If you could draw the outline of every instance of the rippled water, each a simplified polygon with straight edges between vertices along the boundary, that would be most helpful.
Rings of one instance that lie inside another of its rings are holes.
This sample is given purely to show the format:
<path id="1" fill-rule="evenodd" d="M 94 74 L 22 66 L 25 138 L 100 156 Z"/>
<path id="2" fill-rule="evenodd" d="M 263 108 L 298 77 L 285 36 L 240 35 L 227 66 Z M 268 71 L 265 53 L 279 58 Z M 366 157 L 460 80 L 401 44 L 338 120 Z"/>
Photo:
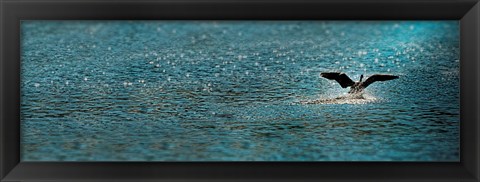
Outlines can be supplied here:
<path id="1" fill-rule="evenodd" d="M 24 21 L 21 25 L 21 81 L 22 161 L 289 161 L 459 161 L 459 25 L 457 21 L 261 21 Z M 349 89 L 343 89 L 334 81 L 318 77 L 321 71 L 342 71 L 357 81 L 362 73 L 367 76 L 378 73 L 399 75 L 400 79 L 375 83 L 367 88 L 362 99 L 344 98 Z"/>

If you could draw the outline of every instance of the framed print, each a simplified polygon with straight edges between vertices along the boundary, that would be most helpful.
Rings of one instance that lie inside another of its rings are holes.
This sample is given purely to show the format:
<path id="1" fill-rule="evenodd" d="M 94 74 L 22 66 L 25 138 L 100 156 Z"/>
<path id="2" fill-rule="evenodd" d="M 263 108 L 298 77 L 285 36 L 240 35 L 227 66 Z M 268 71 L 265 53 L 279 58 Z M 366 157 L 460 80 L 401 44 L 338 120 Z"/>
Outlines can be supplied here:
<path id="1" fill-rule="evenodd" d="M 26 21 L 21 21 L 21 161 L 230 161 L 379 161 L 444 162 L 459 161 L 460 100 L 459 96 L 460 42 L 458 21 L 219 21 Z"/>
<path id="2" fill-rule="evenodd" d="M 124 1 L 2 1 L 1 122 L 1 181 L 11 181 L 172 180 L 354 180 L 379 181 L 412 180 L 475 181 L 479 180 L 478 151 L 478 85 L 479 1 L 413 1 L 363 1 L 354 2 L 346 1 Z"/>

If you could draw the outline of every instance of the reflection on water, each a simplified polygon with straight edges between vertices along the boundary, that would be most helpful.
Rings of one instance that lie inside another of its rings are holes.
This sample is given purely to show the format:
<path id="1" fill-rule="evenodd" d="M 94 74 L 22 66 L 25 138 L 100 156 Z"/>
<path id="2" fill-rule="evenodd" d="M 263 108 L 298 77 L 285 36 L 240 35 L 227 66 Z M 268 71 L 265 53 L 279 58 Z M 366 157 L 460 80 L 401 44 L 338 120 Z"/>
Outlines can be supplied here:
<path id="1" fill-rule="evenodd" d="M 443 21 L 421 22 L 417 21 L 389 22 L 277 21 L 273 22 L 255 21 L 106 21 L 24 21 L 22 25 L 21 108 L 22 130 L 22 160 L 27 161 L 312 161 L 459 161 L 459 30 L 457 21 Z M 371 84 L 361 97 L 351 97 L 336 82 L 319 77 L 319 73 L 326 71 L 343 71 L 358 81 L 360 74 L 386 73 L 400 75 L 398 80 Z"/>

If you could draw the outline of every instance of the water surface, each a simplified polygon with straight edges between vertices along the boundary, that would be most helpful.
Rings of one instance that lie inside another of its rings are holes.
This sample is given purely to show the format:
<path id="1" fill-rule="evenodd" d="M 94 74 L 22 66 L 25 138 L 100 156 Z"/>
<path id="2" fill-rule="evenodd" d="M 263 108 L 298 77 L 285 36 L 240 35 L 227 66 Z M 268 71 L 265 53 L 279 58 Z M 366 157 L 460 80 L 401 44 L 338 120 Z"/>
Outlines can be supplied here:
<path id="1" fill-rule="evenodd" d="M 459 161 L 459 23 L 454 21 L 222 21 L 23 21 L 21 25 L 21 156 L 23 161 Z M 344 96 L 349 89 L 342 89 L 336 82 L 319 77 L 321 71 L 342 71 L 357 81 L 362 73 L 367 76 L 378 73 L 400 75 L 399 79 L 371 84 L 365 91 L 365 100 L 343 100 L 339 102 L 301 103 Z"/>

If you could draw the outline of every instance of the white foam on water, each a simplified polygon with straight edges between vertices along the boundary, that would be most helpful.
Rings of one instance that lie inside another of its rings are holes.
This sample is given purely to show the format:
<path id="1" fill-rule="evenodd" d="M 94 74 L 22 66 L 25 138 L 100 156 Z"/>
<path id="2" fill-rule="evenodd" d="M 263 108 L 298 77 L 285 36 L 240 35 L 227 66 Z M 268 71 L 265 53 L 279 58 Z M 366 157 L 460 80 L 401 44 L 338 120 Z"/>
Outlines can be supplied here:
<path id="1" fill-rule="evenodd" d="M 309 104 L 364 104 L 371 103 L 379 101 L 379 99 L 378 99 L 373 96 L 366 93 L 360 93 L 358 94 L 349 94 L 341 96 L 334 98 L 323 98 L 310 100 L 300 101 L 299 103 L 304 105 Z"/>

